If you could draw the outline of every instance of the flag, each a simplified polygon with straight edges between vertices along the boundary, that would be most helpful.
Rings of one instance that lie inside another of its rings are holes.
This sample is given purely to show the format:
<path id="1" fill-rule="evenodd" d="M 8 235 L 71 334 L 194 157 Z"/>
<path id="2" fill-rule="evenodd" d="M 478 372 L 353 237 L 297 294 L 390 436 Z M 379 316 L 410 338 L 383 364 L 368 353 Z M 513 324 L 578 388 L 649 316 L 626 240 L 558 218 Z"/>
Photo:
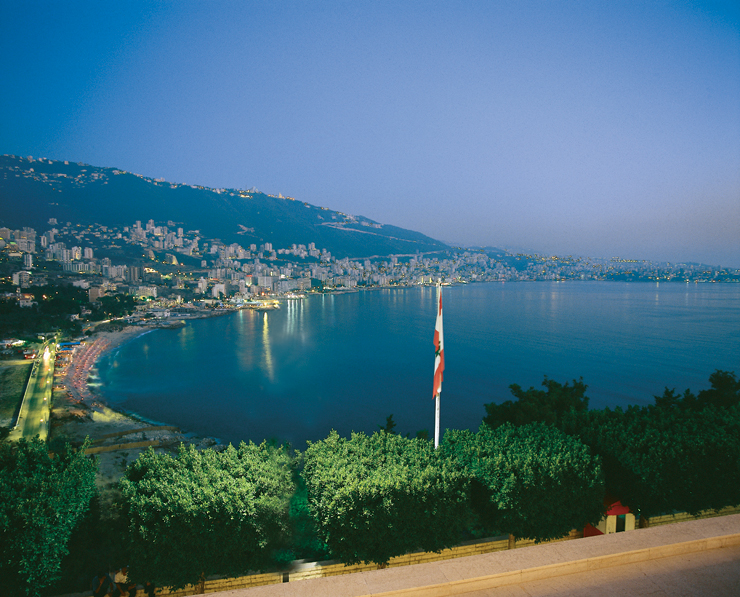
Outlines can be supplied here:
<path id="1" fill-rule="evenodd" d="M 439 302 L 434 334 L 435 357 L 434 372 L 433 397 L 436 397 L 441 391 L 444 367 L 443 327 L 442 310 L 442 304 L 441 285 L 438 290 Z"/>

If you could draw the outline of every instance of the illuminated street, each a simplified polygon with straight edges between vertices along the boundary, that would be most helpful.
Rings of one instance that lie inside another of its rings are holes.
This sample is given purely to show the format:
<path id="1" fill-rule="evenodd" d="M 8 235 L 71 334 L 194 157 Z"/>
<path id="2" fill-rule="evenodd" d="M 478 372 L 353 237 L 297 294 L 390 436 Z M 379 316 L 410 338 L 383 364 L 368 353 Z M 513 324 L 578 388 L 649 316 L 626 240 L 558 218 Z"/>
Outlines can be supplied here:
<path id="1" fill-rule="evenodd" d="M 16 441 L 21 438 L 29 439 L 37 435 L 43 440 L 47 439 L 49 427 L 50 404 L 52 393 L 56 345 L 53 341 L 44 345 L 38 356 L 34 361 L 33 367 L 16 425 L 9 434 L 9 439 Z"/>

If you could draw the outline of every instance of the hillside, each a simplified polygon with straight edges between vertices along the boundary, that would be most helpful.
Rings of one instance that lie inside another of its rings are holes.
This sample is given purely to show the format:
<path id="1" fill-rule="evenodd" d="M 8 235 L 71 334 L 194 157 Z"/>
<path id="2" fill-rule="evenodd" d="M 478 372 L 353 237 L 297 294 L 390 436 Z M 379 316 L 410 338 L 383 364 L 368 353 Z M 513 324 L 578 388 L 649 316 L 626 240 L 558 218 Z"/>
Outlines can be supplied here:
<path id="1" fill-rule="evenodd" d="M 136 221 L 173 222 L 187 230 L 199 230 L 204 236 L 245 245 L 267 242 L 280 247 L 314 242 L 317 247 L 326 248 L 338 257 L 356 257 L 445 250 L 447 246 L 420 233 L 375 222 L 361 216 L 353 216 L 292 199 L 233 189 L 214 189 L 156 180 L 113 168 L 105 168 L 76 163 L 4 155 L 0 157 L 0 226 L 15 228 L 26 225 L 44 231 L 50 218 L 65 222 L 121 227 L 131 225 Z"/>

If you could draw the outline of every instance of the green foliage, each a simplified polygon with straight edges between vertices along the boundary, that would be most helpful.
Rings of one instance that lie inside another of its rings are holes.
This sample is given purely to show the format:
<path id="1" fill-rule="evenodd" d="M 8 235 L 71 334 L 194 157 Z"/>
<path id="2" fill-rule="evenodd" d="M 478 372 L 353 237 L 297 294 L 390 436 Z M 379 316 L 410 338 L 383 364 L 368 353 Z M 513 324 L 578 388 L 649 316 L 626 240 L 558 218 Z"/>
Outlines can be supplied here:
<path id="1" fill-rule="evenodd" d="M 510 386 L 518 401 L 486 405 L 487 415 L 483 422 L 494 428 L 507 422 L 521 425 L 531 421 L 540 421 L 553 424 L 566 433 L 578 437 L 602 458 L 607 490 L 637 513 L 649 516 L 674 511 L 684 511 L 695 514 L 705 509 L 717 509 L 740 504 L 740 381 L 733 372 L 717 370 L 709 378 L 711 387 L 696 394 L 687 389 L 682 395 L 667 387 L 662 396 L 655 396 L 655 406 L 587 411 L 586 386 L 579 382 L 563 386 L 545 378 L 546 392 L 532 388 L 524 393 L 518 385 Z"/>
<path id="2" fill-rule="evenodd" d="M 52 329 L 62 329 L 74 335 L 81 333 L 79 322 L 70 321 L 68 316 L 72 314 L 80 314 L 82 307 L 92 307 L 92 313 L 89 319 L 98 321 L 103 319 L 123 316 L 135 311 L 135 300 L 134 296 L 119 294 L 101 297 L 98 303 L 89 304 L 87 291 L 71 285 L 34 287 L 25 291 L 33 293 L 37 305 L 30 307 L 20 307 L 15 299 L 0 300 L 0 335 L 33 334 L 37 332 L 46 332 Z"/>
<path id="3" fill-rule="evenodd" d="M 574 414 L 564 422 L 564 430 L 577 436 L 603 458 L 608 490 L 634 511 L 649 516 L 682 510 L 694 514 L 707 509 L 719 509 L 740 504 L 740 406 L 721 408 L 710 406 L 700 409 L 661 406 L 630 407 L 625 411 L 607 409 Z"/>
<path id="4" fill-rule="evenodd" d="M 377 426 L 382 430 L 386 432 L 391 434 L 395 433 L 394 428 L 395 430 L 396 424 L 393 418 L 393 414 L 390 414 L 386 419 L 386 424 L 383 426 Z"/>
<path id="5" fill-rule="evenodd" d="M 427 429 L 423 429 L 418 431 L 417 430 L 415 437 L 420 440 L 429 441 L 430 439 L 430 435 L 428 430 Z"/>
<path id="6" fill-rule="evenodd" d="M 572 409 L 580 412 L 587 411 L 589 398 L 585 396 L 587 387 L 582 380 L 573 380 L 572 387 L 567 381 L 564 385 L 545 377 L 542 385 L 546 387 L 548 391 L 538 390 L 532 387 L 525 391 L 516 383 L 510 386 L 511 392 L 517 399 L 515 402 L 510 400 L 500 404 L 490 403 L 484 405 L 487 413 L 482 421 L 491 428 L 495 428 L 508 422 L 517 425 L 523 425 L 535 422 L 541 422 L 558 426 L 564 415 Z"/>
<path id="7" fill-rule="evenodd" d="M 416 550 L 437 551 L 458 542 L 467 519 L 467 478 L 427 442 L 380 431 L 369 437 L 364 434 L 353 433 L 350 439 L 342 438 L 333 430 L 326 439 L 308 445 L 304 458 L 303 476 L 307 486 L 309 508 L 316 522 L 320 539 L 327 544 L 332 555 L 346 564 L 362 562 L 386 563 L 390 558 Z"/>
<path id="8" fill-rule="evenodd" d="M 675 389 L 665 388 L 663 396 L 655 396 L 655 405 L 660 408 L 678 408 L 688 410 L 701 410 L 708 406 L 720 408 L 729 408 L 740 404 L 740 382 L 734 372 L 717 370 L 709 376 L 710 389 L 700 391 L 697 397 L 688 388 L 682 396 L 676 394 Z"/>
<path id="9" fill-rule="evenodd" d="M 89 319 L 97 320 L 120 317 L 131 314 L 135 309 L 136 301 L 134 296 L 121 294 L 117 294 L 109 296 L 103 296 L 98 299 L 99 308 L 93 310 L 93 314 Z"/>
<path id="10" fill-rule="evenodd" d="M 30 307 L 20 307 L 16 300 L 0 300 L 0 335 L 32 334 L 38 332 L 46 332 L 52 329 L 78 330 L 80 325 L 67 319 L 69 314 L 79 314 L 82 306 L 88 303 L 87 292 L 71 285 L 35 287 L 25 291 L 33 293 L 37 305 Z"/>
<path id="11" fill-rule="evenodd" d="M 698 402 L 703 405 L 712 406 L 720 408 L 730 408 L 734 406 L 740 405 L 740 382 L 734 372 L 730 372 L 717 370 L 710 375 L 709 380 L 711 386 L 709 390 L 703 390 L 698 393 Z"/>
<path id="12" fill-rule="evenodd" d="M 129 567 L 131 580 L 153 582 L 158 586 L 180 587 L 197 582 L 201 577 L 216 574 L 236 576 L 269 564 L 272 550 L 281 547 L 287 533 L 290 499 L 294 489 L 291 473 L 291 459 L 286 449 L 242 442 L 237 449 L 231 446 L 220 452 L 209 449 L 202 451 L 181 445 L 177 457 L 155 453 L 151 448 L 129 466 L 121 483 L 123 515 L 129 519 L 132 547 Z"/>
<path id="13" fill-rule="evenodd" d="M 599 459 L 584 444 L 548 425 L 537 423 L 516 427 L 507 423 L 494 430 L 483 424 L 475 435 L 469 431 L 447 430 L 440 448 L 443 453 L 460 464 L 474 481 L 471 493 L 473 506 L 482 525 L 517 536 L 538 541 L 563 537 L 574 528 L 582 528 L 587 523 L 597 523 L 603 515 L 604 483 Z"/>
<path id="14" fill-rule="evenodd" d="M 120 517 L 115 506 L 106 500 L 102 503 L 99 494 L 92 499 L 88 510 L 71 535 L 68 545 L 68 552 L 61 564 L 61 579 L 46 591 L 46 595 L 61 595 L 78 592 L 89 588 L 90 579 L 96 571 L 116 569 L 129 561 L 129 545 L 125 539 L 127 532 L 127 522 Z"/>
<path id="15" fill-rule="evenodd" d="M 68 446 L 51 458 L 44 443 L 35 437 L 31 442 L 21 439 L 18 444 L 0 444 L 0 584 L 4 595 L 37 595 L 60 576 L 60 562 L 66 554 L 70 536 L 77 523 L 84 515 L 95 492 L 96 460 L 84 456 L 85 444 L 78 452 Z"/>
<path id="16" fill-rule="evenodd" d="M 284 563 L 297 559 L 319 561 L 329 559 L 330 555 L 327 547 L 318 537 L 315 521 L 311 515 L 308 505 L 308 499 L 306 486 L 302 476 L 296 471 L 294 478 L 296 485 L 296 491 L 291 499 L 290 510 L 291 532 L 290 548 L 282 554 Z"/>

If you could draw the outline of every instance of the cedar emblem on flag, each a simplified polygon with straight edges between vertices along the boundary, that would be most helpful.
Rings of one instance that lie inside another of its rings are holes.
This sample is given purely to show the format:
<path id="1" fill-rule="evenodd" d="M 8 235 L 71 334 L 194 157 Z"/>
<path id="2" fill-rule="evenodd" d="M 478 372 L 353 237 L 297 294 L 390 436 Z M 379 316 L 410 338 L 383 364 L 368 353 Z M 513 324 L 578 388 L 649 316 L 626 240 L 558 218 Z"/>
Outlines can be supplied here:
<path id="1" fill-rule="evenodd" d="M 437 315 L 434 334 L 435 357 L 434 372 L 433 397 L 436 397 L 441 391 L 441 387 L 443 378 L 444 364 L 443 330 L 442 307 L 441 285 L 438 292 L 439 298 Z"/>

